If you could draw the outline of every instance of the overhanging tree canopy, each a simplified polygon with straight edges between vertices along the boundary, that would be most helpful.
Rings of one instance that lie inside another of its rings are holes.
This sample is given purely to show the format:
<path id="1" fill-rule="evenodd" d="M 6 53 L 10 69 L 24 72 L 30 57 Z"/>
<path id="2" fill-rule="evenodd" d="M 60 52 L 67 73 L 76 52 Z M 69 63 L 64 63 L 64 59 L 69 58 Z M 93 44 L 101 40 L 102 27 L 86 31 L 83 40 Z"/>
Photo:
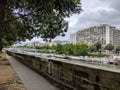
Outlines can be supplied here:
<path id="1" fill-rule="evenodd" d="M 68 17 L 76 13 L 80 13 L 81 9 L 81 7 L 80 0 L 0 0 L 0 47 L 2 46 L 1 42 L 1 38 L 4 38 L 9 39 L 10 36 L 11 40 L 15 41 L 17 40 L 30 39 L 35 36 L 39 36 L 45 40 L 50 40 L 54 38 L 58 35 L 60 35 L 64 36 L 64 32 L 66 32 L 68 28 L 68 23 L 63 19 L 66 17 Z M 11 32 L 11 35 L 8 35 L 8 33 L 10 34 Z"/>

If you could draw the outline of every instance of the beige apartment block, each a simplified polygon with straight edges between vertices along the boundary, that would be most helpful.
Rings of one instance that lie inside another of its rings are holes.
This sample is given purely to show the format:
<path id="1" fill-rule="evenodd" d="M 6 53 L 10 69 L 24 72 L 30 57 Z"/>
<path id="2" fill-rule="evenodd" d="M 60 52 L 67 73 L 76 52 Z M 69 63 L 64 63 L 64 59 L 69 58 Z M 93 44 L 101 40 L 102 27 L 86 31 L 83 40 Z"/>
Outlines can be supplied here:
<path id="1" fill-rule="evenodd" d="M 110 43 L 116 47 L 116 46 L 120 45 L 120 30 L 119 30 L 112 26 L 105 24 L 101 25 L 92 27 L 77 31 L 76 33 L 70 35 L 70 43 L 71 43 L 75 44 L 79 42 L 87 44 L 87 45 L 91 45 L 97 42 L 99 42 L 104 46 Z"/>

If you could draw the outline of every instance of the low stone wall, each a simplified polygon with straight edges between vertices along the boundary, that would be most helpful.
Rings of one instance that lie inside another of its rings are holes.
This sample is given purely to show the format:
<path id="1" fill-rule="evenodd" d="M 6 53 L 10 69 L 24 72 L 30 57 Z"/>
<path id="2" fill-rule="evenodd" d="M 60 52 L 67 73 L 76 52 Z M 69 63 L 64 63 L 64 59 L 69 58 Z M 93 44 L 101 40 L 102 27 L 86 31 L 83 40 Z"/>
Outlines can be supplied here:
<path id="1" fill-rule="evenodd" d="M 14 52 L 7 51 L 8 54 L 12 55 L 17 58 L 22 62 L 35 70 L 41 74 L 49 80 L 54 83 L 59 87 L 63 89 L 64 90 L 120 90 L 120 73 L 117 73 L 109 71 L 98 69 L 93 68 L 89 68 L 85 66 L 76 65 L 71 63 L 61 62 L 63 61 L 57 61 L 52 59 L 48 59 L 39 57 L 34 57 L 36 56 L 22 54 Z"/>

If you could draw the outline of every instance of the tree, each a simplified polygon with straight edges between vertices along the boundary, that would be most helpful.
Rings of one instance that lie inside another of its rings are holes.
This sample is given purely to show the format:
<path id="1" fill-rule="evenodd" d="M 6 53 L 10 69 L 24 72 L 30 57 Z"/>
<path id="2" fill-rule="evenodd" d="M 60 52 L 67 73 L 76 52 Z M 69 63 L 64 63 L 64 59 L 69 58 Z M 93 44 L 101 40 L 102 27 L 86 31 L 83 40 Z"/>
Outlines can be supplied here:
<path id="1" fill-rule="evenodd" d="M 120 49 L 120 45 L 116 47 L 116 52 L 119 53 Z"/>
<path id="2" fill-rule="evenodd" d="M 91 45 L 89 48 L 90 51 L 92 52 L 96 50 L 97 50 L 97 49 L 96 45 Z"/>
<path id="3" fill-rule="evenodd" d="M 112 51 L 114 48 L 115 47 L 111 44 L 107 44 L 105 47 L 105 51 L 106 50 Z"/>
<path id="4" fill-rule="evenodd" d="M 67 55 L 73 54 L 73 45 L 71 44 L 66 44 L 64 45 L 63 46 L 63 53 Z"/>
<path id="5" fill-rule="evenodd" d="M 98 52 L 99 48 L 100 50 L 102 46 L 100 42 L 98 42 L 94 44 L 96 47 Z"/>
<path id="6" fill-rule="evenodd" d="M 63 45 L 59 44 L 57 44 L 55 49 L 56 53 L 61 54 L 63 54 Z"/>
<path id="7" fill-rule="evenodd" d="M 9 42 L 5 41 L 7 40 L 3 38 L 2 41 L 2 42 L 4 46 L 9 46 Z"/>
<path id="8" fill-rule="evenodd" d="M 39 36 L 45 40 L 45 41 L 50 40 L 54 38 L 58 35 L 64 36 L 68 28 L 68 23 L 63 19 L 70 16 L 73 14 L 80 13 L 81 9 L 81 7 L 80 0 L 0 0 L 0 52 L 2 49 L 2 38 L 4 38 L 8 41 L 9 41 L 9 37 L 11 38 L 13 42 L 16 41 L 28 39 L 30 39 L 36 36 L 39 37 Z M 8 33 L 9 31 L 9 35 Z"/>
<path id="9" fill-rule="evenodd" d="M 73 51 L 74 55 L 78 55 L 76 56 L 80 55 L 84 56 L 88 54 L 88 49 L 87 45 L 86 45 L 82 43 L 78 43 L 74 45 L 74 50 Z"/>

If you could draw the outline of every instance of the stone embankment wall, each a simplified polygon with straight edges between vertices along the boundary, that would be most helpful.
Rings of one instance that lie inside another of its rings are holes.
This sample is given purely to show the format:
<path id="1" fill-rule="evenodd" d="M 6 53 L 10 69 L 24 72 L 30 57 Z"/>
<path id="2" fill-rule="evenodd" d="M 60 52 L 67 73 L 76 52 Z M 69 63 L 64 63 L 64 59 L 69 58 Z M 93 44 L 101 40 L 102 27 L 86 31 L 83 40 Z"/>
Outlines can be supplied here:
<path id="1" fill-rule="evenodd" d="M 27 55 L 13 52 L 7 51 L 8 54 L 12 55 L 17 58 L 20 62 L 22 62 L 28 66 L 32 68 L 42 75 L 47 79 L 52 82 L 57 86 L 63 89 L 64 90 L 120 90 L 120 73 L 117 73 L 109 71 L 101 70 L 102 69 L 89 68 L 84 66 L 76 65 L 71 63 L 67 63 L 60 61 L 38 57 L 33 56 L 31 55 Z"/>

